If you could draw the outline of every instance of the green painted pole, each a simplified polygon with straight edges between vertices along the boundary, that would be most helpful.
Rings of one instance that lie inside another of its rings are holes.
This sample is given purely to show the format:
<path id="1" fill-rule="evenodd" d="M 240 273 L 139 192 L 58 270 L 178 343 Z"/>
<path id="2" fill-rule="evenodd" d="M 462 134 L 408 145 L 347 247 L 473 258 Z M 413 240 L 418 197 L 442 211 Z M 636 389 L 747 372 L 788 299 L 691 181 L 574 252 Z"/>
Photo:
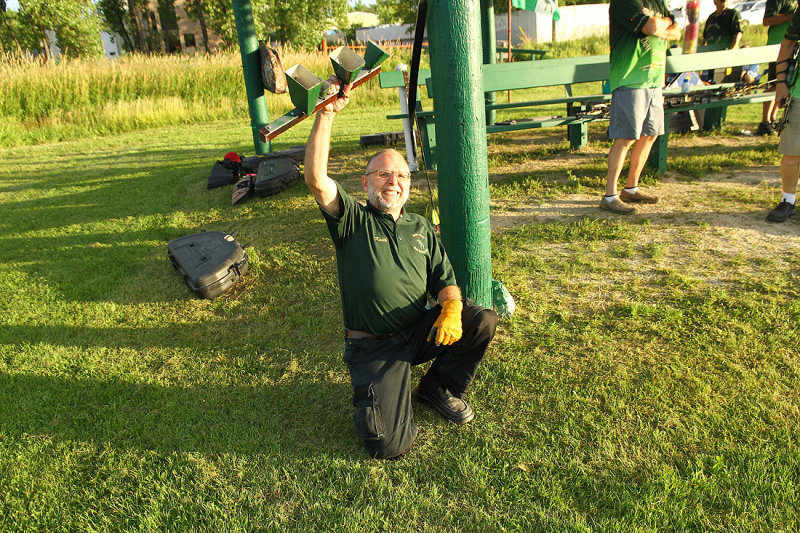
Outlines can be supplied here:
<path id="1" fill-rule="evenodd" d="M 268 115 L 264 96 L 264 92 L 258 48 L 258 40 L 256 36 L 252 7 L 250 0 L 233 0 L 233 6 L 242 62 L 255 151 L 259 156 L 271 152 L 271 143 L 261 141 L 258 134 L 259 130 L 269 124 Z"/>
<path id="2" fill-rule="evenodd" d="M 495 17 L 493 0 L 481 0 L 481 22 L 482 36 L 483 64 L 492 64 L 496 63 L 496 34 Z M 492 109 L 486 109 L 486 124 L 494 124 L 496 121 L 496 111 Z M 487 92 L 485 95 L 485 104 L 490 105 L 496 103 L 496 92 Z"/>
<path id="3" fill-rule="evenodd" d="M 480 15 L 480 0 L 429 0 L 428 29 L 436 127 L 436 137 L 439 165 L 438 176 L 442 239 L 455 271 L 458 283 L 467 297 L 486 307 L 492 307 L 491 234 L 489 211 L 489 195 L 486 124 L 483 90 Z"/>

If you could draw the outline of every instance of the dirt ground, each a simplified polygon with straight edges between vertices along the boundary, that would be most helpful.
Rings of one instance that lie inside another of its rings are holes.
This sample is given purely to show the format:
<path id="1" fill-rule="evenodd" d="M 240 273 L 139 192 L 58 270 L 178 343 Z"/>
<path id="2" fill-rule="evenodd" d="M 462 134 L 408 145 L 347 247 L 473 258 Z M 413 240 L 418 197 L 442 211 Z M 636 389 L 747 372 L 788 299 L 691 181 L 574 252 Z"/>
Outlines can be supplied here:
<path id="1" fill-rule="evenodd" d="M 688 225 L 726 228 L 726 239 L 732 246 L 745 247 L 776 246 L 775 237 L 781 237 L 780 241 L 796 251 L 800 249 L 800 215 L 780 224 L 766 222 L 766 213 L 780 201 L 780 183 L 778 164 L 708 174 L 697 180 L 687 180 L 675 172 L 668 171 L 660 177 L 658 185 L 643 183 L 642 188 L 661 198 L 657 204 L 637 205 L 637 213 L 630 215 L 618 215 L 601 209 L 597 206 L 603 190 L 582 194 L 573 194 L 558 198 L 531 198 L 529 203 L 492 201 L 492 229 L 508 228 L 524 224 L 560 220 L 565 221 L 576 220 L 583 217 L 614 219 L 632 217 L 643 217 L 656 224 L 680 227 Z M 574 165 L 590 160 L 605 160 L 608 153 L 598 151 L 603 146 L 596 143 L 577 152 L 566 154 L 561 153 L 550 158 L 525 160 L 505 168 L 494 168 L 490 179 L 500 179 L 508 172 L 516 173 L 550 171 L 563 168 L 566 173 Z M 689 146 L 699 150 L 705 145 L 727 145 L 731 150 L 759 148 L 767 141 L 762 137 L 736 136 L 705 137 L 688 135 L 670 142 L 671 146 Z M 492 145 L 489 153 L 500 153 L 506 150 L 517 150 L 524 144 L 535 145 L 543 141 L 537 138 L 516 137 L 504 146 Z M 764 204 L 762 197 L 771 198 Z M 750 195 L 754 201 L 746 201 Z"/>

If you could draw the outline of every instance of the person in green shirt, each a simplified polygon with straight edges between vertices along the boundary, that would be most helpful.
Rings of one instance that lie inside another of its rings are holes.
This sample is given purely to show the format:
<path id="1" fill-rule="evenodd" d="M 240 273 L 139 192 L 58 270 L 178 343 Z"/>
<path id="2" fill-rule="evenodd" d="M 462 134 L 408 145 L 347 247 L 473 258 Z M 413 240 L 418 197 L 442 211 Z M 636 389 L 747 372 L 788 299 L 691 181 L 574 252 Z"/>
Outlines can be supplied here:
<path id="1" fill-rule="evenodd" d="M 797 65 L 793 57 L 795 48 L 800 40 L 800 15 L 796 10 L 782 40 L 776 63 L 776 83 L 775 108 L 783 107 L 792 101 L 788 111 L 788 121 L 785 129 L 781 132 L 778 150 L 782 155 L 780 170 L 782 185 L 782 197 L 780 203 L 767 216 L 767 220 L 771 222 L 783 222 L 796 213 L 796 200 L 798 180 L 800 176 L 800 104 L 794 100 L 800 98 L 800 84 L 796 83 L 797 73 Z M 793 73 L 790 78 L 790 69 Z"/>
<path id="2" fill-rule="evenodd" d="M 767 45 L 780 44 L 798 5 L 797 0 L 767 0 L 762 24 L 768 27 Z M 763 104 L 762 111 L 762 120 L 757 129 L 757 135 L 775 135 L 773 124 L 777 110 L 774 99 Z M 776 62 L 771 62 L 768 67 L 768 81 L 776 80 Z M 770 87 L 769 91 L 776 90 Z"/>
<path id="3" fill-rule="evenodd" d="M 417 398 L 432 407 L 447 420 L 461 425 L 474 419 L 474 410 L 462 399 L 494 335 L 498 320 L 496 312 L 463 298 L 447 255 L 430 222 L 422 216 L 407 212 L 404 207 L 409 195 L 411 177 L 406 159 L 395 150 L 384 150 L 370 160 L 361 180 L 369 202 L 365 205 L 358 203 L 336 182 L 327 175 L 327 169 L 333 120 L 349 101 L 349 85 L 342 90 L 339 80 L 332 76 L 328 96 L 340 95 L 318 112 L 306 146 L 305 180 L 320 208 L 335 247 L 345 332 L 344 359 L 349 369 L 353 391 L 355 431 L 370 456 L 377 458 L 396 458 L 409 451 L 417 434 L 411 403 L 411 366 L 432 361 L 416 392 Z M 437 299 L 438 305 L 428 306 L 428 293 Z"/>
<path id="4" fill-rule="evenodd" d="M 703 45 L 711 45 L 718 44 L 732 50 L 738 47 L 742 37 L 741 17 L 738 11 L 733 9 L 728 8 L 728 4 L 727 0 L 714 0 L 716 10 L 708 18 L 705 24 L 703 34 Z"/>
<path id="5" fill-rule="evenodd" d="M 663 99 L 662 92 L 665 76 L 667 41 L 680 38 L 680 29 L 671 17 L 663 0 L 611 0 L 609 9 L 610 29 L 610 83 L 612 94 L 609 127 L 609 137 L 613 142 L 609 153 L 606 191 L 600 202 L 600 207 L 616 213 L 626 214 L 636 211 L 630 202 L 655 203 L 659 198 L 643 193 L 638 186 L 639 178 L 657 136 L 664 133 Z M 631 162 L 625 187 L 619 194 L 617 190 L 619 177 L 629 149 L 631 152 Z"/>

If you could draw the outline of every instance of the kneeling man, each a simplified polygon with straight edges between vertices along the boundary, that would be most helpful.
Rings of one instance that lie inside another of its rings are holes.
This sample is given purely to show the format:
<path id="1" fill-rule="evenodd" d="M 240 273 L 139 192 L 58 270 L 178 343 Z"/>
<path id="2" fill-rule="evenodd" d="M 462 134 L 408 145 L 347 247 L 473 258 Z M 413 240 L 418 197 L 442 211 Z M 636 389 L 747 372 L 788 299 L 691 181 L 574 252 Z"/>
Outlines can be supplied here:
<path id="1" fill-rule="evenodd" d="M 326 174 L 333 119 L 348 102 L 349 86 L 342 94 L 318 113 L 308 141 L 305 162 L 305 180 L 320 207 L 335 246 L 345 329 L 344 359 L 349 368 L 353 390 L 355 430 L 370 456 L 378 458 L 397 458 L 409 451 L 417 434 L 411 403 L 411 366 L 432 361 L 417 390 L 417 397 L 453 423 L 464 424 L 474 419 L 474 413 L 463 397 L 494 335 L 498 319 L 496 312 L 462 298 L 452 267 L 439 239 L 429 221 L 404 209 L 410 190 L 410 171 L 405 159 L 396 150 L 384 150 L 371 159 L 362 177 L 362 186 L 369 198 L 366 206 L 357 202 Z M 428 293 L 436 297 L 439 305 L 426 309 Z M 333 77 L 328 95 L 336 94 L 341 87 Z"/>

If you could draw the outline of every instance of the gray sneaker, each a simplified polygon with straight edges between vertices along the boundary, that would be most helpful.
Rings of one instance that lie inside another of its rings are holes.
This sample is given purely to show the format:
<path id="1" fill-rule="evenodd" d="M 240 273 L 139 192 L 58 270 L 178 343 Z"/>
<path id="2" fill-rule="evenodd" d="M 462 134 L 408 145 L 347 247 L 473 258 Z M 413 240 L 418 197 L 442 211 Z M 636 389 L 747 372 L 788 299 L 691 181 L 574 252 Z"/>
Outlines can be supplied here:
<path id="1" fill-rule="evenodd" d="M 620 214 L 629 214 L 635 212 L 635 207 L 629 205 L 624 202 L 618 196 L 613 198 L 610 202 L 606 196 L 602 196 L 600 202 L 599 207 L 612 212 Z"/>

